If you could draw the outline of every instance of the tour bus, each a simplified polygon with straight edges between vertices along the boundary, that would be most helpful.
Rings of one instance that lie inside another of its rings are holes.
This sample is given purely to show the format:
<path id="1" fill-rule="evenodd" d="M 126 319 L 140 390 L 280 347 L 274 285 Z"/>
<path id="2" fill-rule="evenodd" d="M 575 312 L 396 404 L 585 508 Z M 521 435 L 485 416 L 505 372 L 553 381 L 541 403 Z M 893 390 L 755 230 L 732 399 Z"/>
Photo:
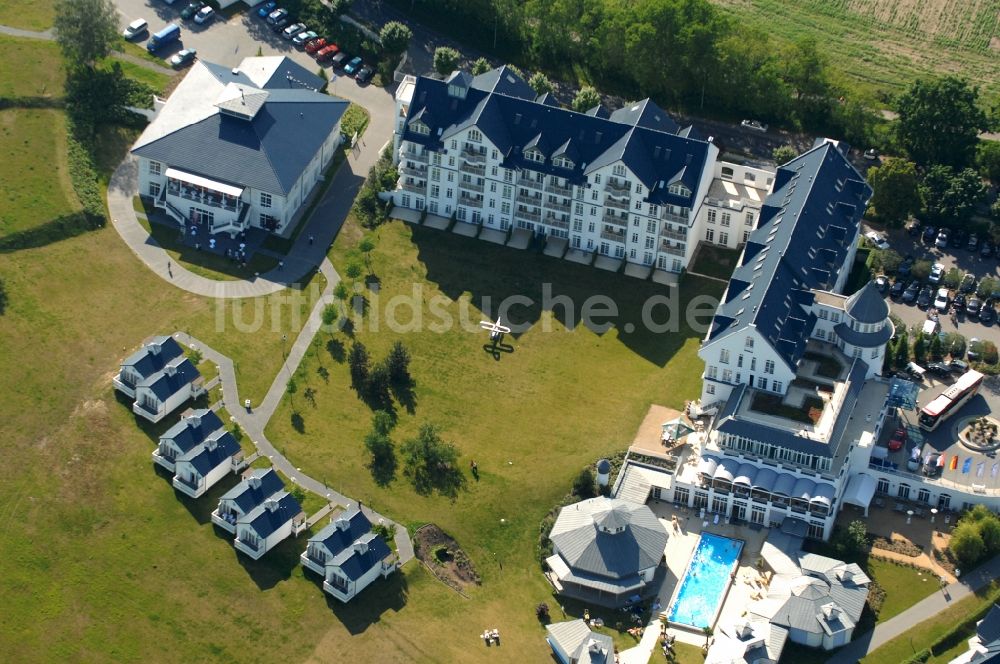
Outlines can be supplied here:
<path id="1" fill-rule="evenodd" d="M 164 46 L 179 40 L 181 33 L 181 29 L 177 24 L 171 23 L 153 35 L 149 40 L 147 44 L 147 50 L 151 53 Z"/>
<path id="2" fill-rule="evenodd" d="M 973 397 L 977 394 L 984 378 L 983 374 L 974 370 L 969 370 L 964 374 L 952 385 L 922 409 L 919 418 L 920 427 L 928 431 L 932 431 L 945 419 L 956 412 Z"/>

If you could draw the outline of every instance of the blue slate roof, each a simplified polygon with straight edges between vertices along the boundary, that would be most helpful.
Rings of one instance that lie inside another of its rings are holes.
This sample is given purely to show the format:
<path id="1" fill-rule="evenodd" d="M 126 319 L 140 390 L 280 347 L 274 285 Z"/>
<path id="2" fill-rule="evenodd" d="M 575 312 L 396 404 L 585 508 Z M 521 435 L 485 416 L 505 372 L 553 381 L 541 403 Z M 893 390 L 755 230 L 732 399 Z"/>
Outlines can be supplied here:
<path id="1" fill-rule="evenodd" d="M 735 388 L 717 418 L 716 430 L 723 433 L 766 442 L 800 452 L 831 458 L 835 456 L 842 436 L 851 419 L 853 411 L 859 395 L 864 386 L 867 370 L 865 363 L 860 359 L 854 361 L 847 378 L 846 394 L 843 401 L 843 405 L 831 430 L 828 443 L 796 435 L 790 431 L 743 418 L 738 415 L 740 400 L 753 393 L 744 383 Z"/>
<path id="2" fill-rule="evenodd" d="M 994 604 L 986 615 L 976 628 L 976 632 L 984 646 L 988 647 L 997 645 L 1000 640 L 1000 605 Z"/>
<path id="3" fill-rule="evenodd" d="M 300 514 L 302 510 L 297 500 L 290 493 L 282 492 L 271 499 L 276 502 L 276 510 L 268 509 L 267 504 L 262 504 L 239 519 L 238 524 L 247 524 L 259 538 L 264 539 Z"/>
<path id="4" fill-rule="evenodd" d="M 391 550 L 382 538 L 373 533 L 369 533 L 358 540 L 368 545 L 365 553 L 360 553 L 353 547 L 343 550 L 330 561 L 329 565 L 337 567 L 352 581 L 356 581 L 373 568 L 380 565 L 381 561 L 391 554 Z"/>
<path id="5" fill-rule="evenodd" d="M 168 365 L 175 369 L 171 375 L 166 369 L 148 377 L 136 387 L 147 388 L 161 401 L 165 401 L 170 397 L 195 380 L 200 377 L 200 373 L 187 357 L 177 358 Z"/>
<path id="6" fill-rule="evenodd" d="M 289 58 L 285 57 L 280 64 L 276 67 L 268 80 L 260 87 L 267 90 L 282 89 L 308 89 L 317 90 L 322 89 L 328 82 Z M 250 78 L 240 68 L 228 68 L 218 64 L 201 61 L 213 74 L 219 80 L 223 83 L 234 82 L 257 87 Z"/>
<path id="7" fill-rule="evenodd" d="M 133 149 L 136 154 L 203 177 L 238 186 L 245 186 L 276 194 L 287 195 L 338 123 L 349 105 L 347 101 L 316 92 L 297 84 L 305 78 L 308 85 L 318 79 L 288 59 L 265 84 L 268 96 L 261 109 L 249 120 L 216 111 L 206 117 Z M 222 85 L 232 82 L 256 88 L 246 74 L 203 62 Z"/>
<path id="8" fill-rule="evenodd" d="M 183 354 L 183 350 L 177 341 L 169 336 L 157 336 L 123 361 L 121 364 L 132 368 L 143 377 L 148 377 L 163 369 L 167 363 Z M 160 349 L 158 353 L 153 354 L 151 346 L 158 345 Z"/>
<path id="9" fill-rule="evenodd" d="M 353 542 L 370 531 L 372 525 L 369 519 L 356 506 L 341 514 L 338 518 L 319 531 L 316 535 L 310 538 L 309 543 L 322 543 L 332 556 L 335 556 L 353 544 Z M 347 520 L 348 528 L 344 531 L 336 526 L 339 519 Z"/>
<path id="10" fill-rule="evenodd" d="M 241 450 L 240 445 L 228 430 L 216 430 L 206 440 L 206 444 L 200 445 L 179 458 L 177 463 L 189 463 L 203 477 L 223 463 L 228 463 L 229 459 Z M 209 449 L 208 441 L 215 441 L 214 447 Z"/>
<path id="11" fill-rule="evenodd" d="M 854 330 L 843 321 L 834 327 L 835 333 L 847 343 L 856 346 L 866 348 L 875 348 L 883 345 L 889 341 L 893 334 L 894 327 L 888 323 L 875 332 L 871 332 L 865 333 Z"/>
<path id="12" fill-rule="evenodd" d="M 845 309 L 849 316 L 861 323 L 872 324 L 881 322 L 887 319 L 889 315 L 889 306 L 873 281 L 869 281 L 866 285 L 848 298 L 845 304 Z"/>
<path id="13" fill-rule="evenodd" d="M 831 290 L 836 284 L 839 270 L 850 249 L 872 190 L 839 149 L 832 142 L 823 142 L 778 169 L 772 193 L 767 197 L 756 229 L 751 233 L 738 266 L 734 271 L 722 303 L 717 310 L 709 335 L 710 339 L 753 325 L 789 366 L 794 367 L 801 356 L 815 324 L 815 316 L 805 309 L 814 302 L 813 290 Z"/>
<path id="14" fill-rule="evenodd" d="M 257 469 L 249 474 L 238 484 L 220 498 L 220 503 L 224 501 L 230 501 L 240 508 L 242 514 L 247 514 L 260 505 L 268 498 L 284 489 L 284 484 L 277 472 L 272 468 Z"/>
<path id="15" fill-rule="evenodd" d="M 415 86 L 403 138 L 433 151 L 444 151 L 450 135 L 475 125 L 502 153 L 504 168 L 526 169 L 564 178 L 575 184 L 584 184 L 587 173 L 620 160 L 646 186 L 648 202 L 691 207 L 708 154 L 708 142 L 676 135 L 677 125 L 650 101 L 639 102 L 609 118 L 580 113 L 538 102 L 529 85 L 510 71 L 503 68 L 474 78 L 463 100 L 448 95 L 448 84 L 440 80 L 419 77 Z M 551 157 L 570 140 L 576 156 L 573 170 L 552 165 Z M 538 147 L 546 157 L 545 164 L 524 159 L 523 151 L 529 144 Z M 692 193 L 688 197 L 670 194 L 665 185 L 680 179 Z M 410 131 L 409 122 L 418 117 L 431 129 L 427 136 Z"/>
<path id="16" fill-rule="evenodd" d="M 184 417 L 176 424 L 161 436 L 161 440 L 168 440 L 173 442 L 182 455 L 201 443 L 212 433 L 223 427 L 222 421 L 214 411 L 207 409 L 195 410 L 189 417 Z M 194 426 L 194 419 L 198 419 L 198 425 Z"/>

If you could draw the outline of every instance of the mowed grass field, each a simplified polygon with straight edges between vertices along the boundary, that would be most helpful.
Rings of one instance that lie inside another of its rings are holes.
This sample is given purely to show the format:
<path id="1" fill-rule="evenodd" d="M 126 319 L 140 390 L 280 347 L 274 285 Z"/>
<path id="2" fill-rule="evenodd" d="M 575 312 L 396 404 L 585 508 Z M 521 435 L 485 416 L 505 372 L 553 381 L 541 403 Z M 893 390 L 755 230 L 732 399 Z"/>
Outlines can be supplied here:
<path id="1" fill-rule="evenodd" d="M 55 0 L 4 0 L 0 5 L 0 24 L 27 30 L 44 31 L 51 27 L 55 17 Z"/>
<path id="2" fill-rule="evenodd" d="M 882 91 L 893 93 L 900 91 L 916 78 L 931 73 L 955 73 L 966 77 L 992 94 L 1000 94 L 1000 0 L 797 0 L 710 0 L 736 19 L 758 26 L 780 41 L 790 41 L 807 36 L 814 37 L 828 57 L 832 68 L 848 83 L 872 94 Z"/>

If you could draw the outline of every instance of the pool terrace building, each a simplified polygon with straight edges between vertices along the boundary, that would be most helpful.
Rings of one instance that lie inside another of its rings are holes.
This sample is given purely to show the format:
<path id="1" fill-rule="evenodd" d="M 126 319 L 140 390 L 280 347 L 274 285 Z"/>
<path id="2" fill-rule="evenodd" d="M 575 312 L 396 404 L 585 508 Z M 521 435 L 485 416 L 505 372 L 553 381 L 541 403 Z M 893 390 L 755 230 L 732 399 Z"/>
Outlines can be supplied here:
<path id="1" fill-rule="evenodd" d="M 702 138 L 692 127 L 682 128 L 648 99 L 608 113 L 601 105 L 581 114 L 561 107 L 548 95 L 538 96 L 524 80 L 505 66 L 474 77 L 458 70 L 446 80 L 407 77 L 398 88 L 394 150 L 400 176 L 391 200 L 397 208 L 445 218 L 495 231 L 528 233 L 583 253 L 599 255 L 662 272 L 677 273 L 686 268 L 699 241 L 730 247 L 746 242 L 773 181 L 773 172 L 718 161 L 719 150 L 710 137 Z"/>

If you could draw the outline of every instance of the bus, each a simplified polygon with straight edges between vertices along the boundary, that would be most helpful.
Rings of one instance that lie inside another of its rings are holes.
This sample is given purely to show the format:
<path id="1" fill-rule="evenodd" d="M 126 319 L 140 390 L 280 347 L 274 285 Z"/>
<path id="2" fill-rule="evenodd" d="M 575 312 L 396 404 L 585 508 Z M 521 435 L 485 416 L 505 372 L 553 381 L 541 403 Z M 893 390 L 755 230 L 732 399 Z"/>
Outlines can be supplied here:
<path id="1" fill-rule="evenodd" d="M 983 374 L 974 370 L 969 370 L 958 379 L 953 385 L 948 388 L 921 410 L 919 422 L 921 428 L 928 431 L 932 431 L 945 419 L 956 412 L 977 394 L 984 378 Z"/>

